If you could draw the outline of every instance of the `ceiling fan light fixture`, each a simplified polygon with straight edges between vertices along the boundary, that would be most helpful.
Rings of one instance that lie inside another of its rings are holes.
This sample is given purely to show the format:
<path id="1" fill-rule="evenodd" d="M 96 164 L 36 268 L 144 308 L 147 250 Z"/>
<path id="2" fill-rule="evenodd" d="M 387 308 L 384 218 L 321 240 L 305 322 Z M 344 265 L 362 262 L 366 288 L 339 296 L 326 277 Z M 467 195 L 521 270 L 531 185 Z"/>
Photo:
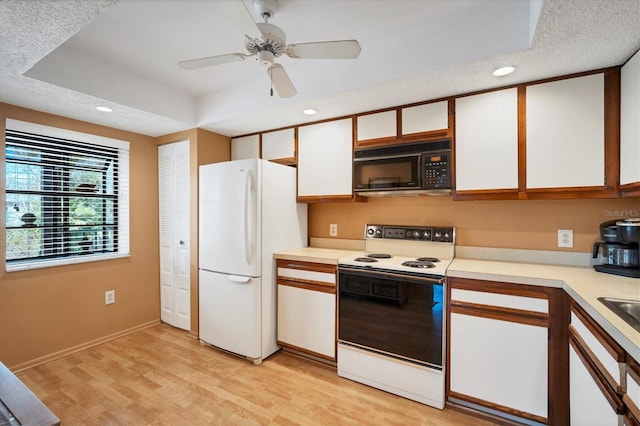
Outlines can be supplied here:
<path id="1" fill-rule="evenodd" d="M 103 112 L 112 112 L 113 110 L 111 108 L 104 106 L 96 106 L 96 110 Z"/>
<path id="2" fill-rule="evenodd" d="M 273 53 L 269 51 L 265 50 L 264 50 L 257 52 L 257 58 L 260 64 L 266 67 L 273 65 L 275 57 Z"/>
<path id="3" fill-rule="evenodd" d="M 303 114 L 311 116 L 311 115 L 315 115 L 317 112 L 317 110 L 313 108 L 307 108 L 303 110 Z"/>
<path id="4" fill-rule="evenodd" d="M 501 76 L 505 76 L 510 74 L 514 72 L 516 68 L 515 66 L 506 66 L 498 68 L 497 69 L 493 71 L 493 75 L 498 77 Z"/>

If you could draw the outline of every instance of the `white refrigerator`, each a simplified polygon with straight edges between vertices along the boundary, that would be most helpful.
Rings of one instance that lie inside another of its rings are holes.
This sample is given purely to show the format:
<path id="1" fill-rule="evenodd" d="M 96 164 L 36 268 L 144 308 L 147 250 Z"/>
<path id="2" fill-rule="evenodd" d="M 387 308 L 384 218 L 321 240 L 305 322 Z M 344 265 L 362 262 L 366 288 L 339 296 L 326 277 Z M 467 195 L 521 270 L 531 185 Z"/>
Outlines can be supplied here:
<path id="1" fill-rule="evenodd" d="M 307 246 L 307 205 L 296 203 L 296 168 L 257 159 L 248 159 L 199 166 L 199 336 L 201 341 L 251 360 L 257 364 L 279 349 L 276 342 L 276 309 L 277 291 L 274 252 Z"/>

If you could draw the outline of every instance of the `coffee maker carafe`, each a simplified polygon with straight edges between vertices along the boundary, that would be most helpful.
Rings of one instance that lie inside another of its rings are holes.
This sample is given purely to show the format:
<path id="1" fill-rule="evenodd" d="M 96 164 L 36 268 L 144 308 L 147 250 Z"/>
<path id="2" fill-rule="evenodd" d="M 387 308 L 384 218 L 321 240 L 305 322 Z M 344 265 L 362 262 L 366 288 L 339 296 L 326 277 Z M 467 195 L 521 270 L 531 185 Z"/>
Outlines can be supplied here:
<path id="1" fill-rule="evenodd" d="M 595 243 L 593 249 L 593 258 L 597 258 L 600 251 L 602 254 L 602 264 L 594 265 L 595 271 L 636 278 L 640 278 L 640 264 L 639 255 L 640 233 L 640 218 L 628 218 L 630 219 L 608 221 L 600 224 L 600 236 L 602 240 Z"/>

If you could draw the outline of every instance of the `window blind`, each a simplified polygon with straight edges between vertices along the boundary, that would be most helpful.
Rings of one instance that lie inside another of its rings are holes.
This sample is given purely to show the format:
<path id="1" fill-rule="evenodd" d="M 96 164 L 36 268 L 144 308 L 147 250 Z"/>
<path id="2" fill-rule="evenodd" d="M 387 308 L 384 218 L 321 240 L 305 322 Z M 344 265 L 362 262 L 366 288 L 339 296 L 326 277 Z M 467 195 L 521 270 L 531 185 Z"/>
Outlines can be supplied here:
<path id="1" fill-rule="evenodd" d="M 7 119 L 5 156 L 6 170 L 6 267 L 8 271 L 99 260 L 129 255 L 129 142 L 122 141 Z"/>

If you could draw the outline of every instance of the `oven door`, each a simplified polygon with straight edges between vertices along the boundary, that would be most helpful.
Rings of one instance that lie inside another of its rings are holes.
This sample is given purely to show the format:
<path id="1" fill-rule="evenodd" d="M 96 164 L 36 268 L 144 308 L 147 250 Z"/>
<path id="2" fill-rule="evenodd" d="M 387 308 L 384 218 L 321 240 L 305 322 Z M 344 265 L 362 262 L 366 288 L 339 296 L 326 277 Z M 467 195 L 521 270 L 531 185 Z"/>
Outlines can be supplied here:
<path id="1" fill-rule="evenodd" d="M 391 273 L 371 269 L 365 270 L 348 267 L 339 267 L 338 275 L 339 281 L 339 341 L 432 367 L 442 370 L 443 346 L 443 281 L 425 277 Z"/>
<path id="2" fill-rule="evenodd" d="M 420 154 L 413 155 L 395 156 L 388 157 L 355 159 L 353 168 L 354 190 L 361 191 L 402 190 L 421 188 L 421 163 L 422 159 Z"/>

